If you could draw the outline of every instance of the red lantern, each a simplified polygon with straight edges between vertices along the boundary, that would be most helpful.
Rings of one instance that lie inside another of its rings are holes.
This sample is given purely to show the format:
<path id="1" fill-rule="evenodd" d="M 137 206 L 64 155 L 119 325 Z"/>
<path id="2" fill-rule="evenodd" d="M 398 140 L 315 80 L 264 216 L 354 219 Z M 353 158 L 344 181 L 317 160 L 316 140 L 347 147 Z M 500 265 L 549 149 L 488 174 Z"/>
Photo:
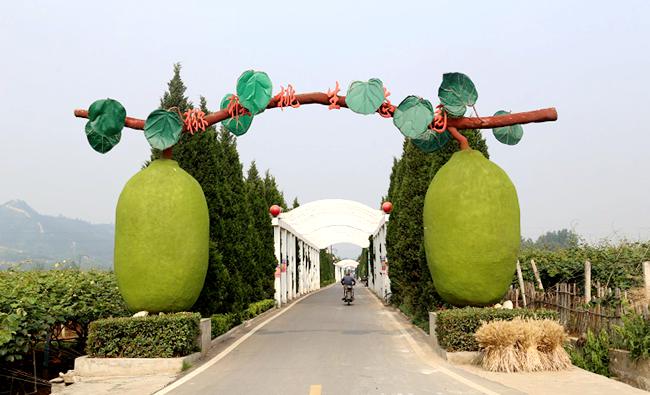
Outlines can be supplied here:
<path id="1" fill-rule="evenodd" d="M 282 212 L 282 208 L 280 206 L 276 205 L 272 205 L 269 210 L 270 214 L 274 217 L 276 217 Z"/>
<path id="2" fill-rule="evenodd" d="M 386 214 L 390 214 L 393 208 L 393 206 L 391 202 L 387 201 L 382 204 L 382 209 Z"/>

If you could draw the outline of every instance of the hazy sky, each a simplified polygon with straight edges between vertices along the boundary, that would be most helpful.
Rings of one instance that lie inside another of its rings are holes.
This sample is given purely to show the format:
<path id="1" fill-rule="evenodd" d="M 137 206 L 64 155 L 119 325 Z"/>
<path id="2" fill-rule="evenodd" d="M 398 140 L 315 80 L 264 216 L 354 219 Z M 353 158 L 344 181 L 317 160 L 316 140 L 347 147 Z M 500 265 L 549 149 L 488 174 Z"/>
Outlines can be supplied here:
<path id="1" fill-rule="evenodd" d="M 105 156 L 92 151 L 83 133 L 85 121 L 72 116 L 73 108 L 86 107 L 96 99 L 110 97 L 121 101 L 130 116 L 144 118 L 157 106 L 176 61 L 183 62 L 182 76 L 194 103 L 204 94 L 214 110 L 225 93 L 233 91 L 240 72 L 251 68 L 268 72 L 276 89 L 291 82 L 298 91 L 325 91 L 338 80 L 345 89 L 351 81 L 381 78 L 398 104 L 409 93 L 423 96 L 438 104 L 437 91 L 443 72 L 458 71 L 468 74 L 478 87 L 478 114 L 489 115 L 500 109 L 523 111 L 554 106 L 559 110 L 558 122 L 525 126 L 522 143 L 513 147 L 498 144 L 490 130 L 484 132 L 492 160 L 505 169 L 517 187 L 521 206 L 523 235 L 534 237 L 548 230 L 571 227 L 591 239 L 625 236 L 634 239 L 650 237 L 650 175 L 648 109 L 650 82 L 650 1 L 497 1 L 452 1 L 204 2 L 174 1 L 49 2 L 15 1 L 0 4 L 0 202 L 20 197 L 42 213 L 80 218 L 96 222 L 113 222 L 118 192 L 148 156 L 150 150 L 142 132 L 125 129 L 121 143 Z M 377 116 L 360 116 L 347 110 L 329 111 L 323 106 L 305 106 L 297 110 L 268 111 L 254 120 L 250 132 L 238 140 L 240 155 L 247 167 L 252 159 L 276 176 L 289 202 L 296 196 L 303 202 L 333 197 L 352 199 L 376 207 L 387 189 L 392 157 L 401 153 L 402 137 L 391 121 Z"/>

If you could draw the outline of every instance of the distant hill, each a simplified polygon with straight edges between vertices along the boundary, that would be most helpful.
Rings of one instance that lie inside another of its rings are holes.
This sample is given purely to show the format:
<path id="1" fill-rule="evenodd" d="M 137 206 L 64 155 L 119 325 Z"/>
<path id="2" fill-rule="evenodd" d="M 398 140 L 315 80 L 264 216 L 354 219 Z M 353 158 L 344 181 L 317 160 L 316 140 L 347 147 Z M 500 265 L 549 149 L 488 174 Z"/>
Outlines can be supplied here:
<path id="1" fill-rule="evenodd" d="M 27 269 L 38 268 L 49 268 L 53 263 L 65 261 L 70 265 L 80 265 L 82 269 L 91 268 L 112 268 L 114 239 L 114 225 L 104 224 L 92 224 L 88 222 L 76 219 L 72 219 L 61 216 L 56 217 L 39 214 L 25 202 L 20 200 L 12 200 L 0 206 L 0 268 L 5 268 L 17 262 L 22 262 L 21 266 Z"/>

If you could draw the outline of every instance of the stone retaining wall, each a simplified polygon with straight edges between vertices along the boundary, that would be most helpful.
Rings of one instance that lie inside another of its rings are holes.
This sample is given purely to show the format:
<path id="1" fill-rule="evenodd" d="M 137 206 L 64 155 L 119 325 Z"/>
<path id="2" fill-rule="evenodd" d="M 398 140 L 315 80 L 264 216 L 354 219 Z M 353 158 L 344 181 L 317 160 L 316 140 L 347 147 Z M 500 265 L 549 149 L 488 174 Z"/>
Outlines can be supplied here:
<path id="1" fill-rule="evenodd" d="M 622 381 L 638 388 L 648 391 L 650 391 L 650 360 L 640 360 L 634 363 L 629 356 L 629 352 L 624 350 L 613 349 L 609 351 L 610 363 L 609 365 L 610 371 Z"/>

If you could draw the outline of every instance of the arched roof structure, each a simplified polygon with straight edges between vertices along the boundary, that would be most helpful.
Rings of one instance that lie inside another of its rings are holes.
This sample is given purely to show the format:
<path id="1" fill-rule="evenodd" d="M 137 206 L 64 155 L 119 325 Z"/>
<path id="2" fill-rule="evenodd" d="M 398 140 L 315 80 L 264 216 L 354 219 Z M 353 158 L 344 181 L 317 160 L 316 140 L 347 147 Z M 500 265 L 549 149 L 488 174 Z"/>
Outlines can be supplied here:
<path id="1" fill-rule="evenodd" d="M 351 259 L 345 259 L 334 263 L 335 266 L 343 268 L 351 267 L 356 268 L 359 264 L 359 262 Z"/>
<path id="2" fill-rule="evenodd" d="M 317 248 L 321 249 L 339 243 L 350 243 L 366 249 L 369 245 L 368 237 L 375 233 L 386 220 L 386 216 L 383 211 L 369 207 L 359 202 L 341 199 L 325 199 L 304 204 L 285 213 L 281 213 L 278 218 L 281 226 L 290 230 Z"/>

